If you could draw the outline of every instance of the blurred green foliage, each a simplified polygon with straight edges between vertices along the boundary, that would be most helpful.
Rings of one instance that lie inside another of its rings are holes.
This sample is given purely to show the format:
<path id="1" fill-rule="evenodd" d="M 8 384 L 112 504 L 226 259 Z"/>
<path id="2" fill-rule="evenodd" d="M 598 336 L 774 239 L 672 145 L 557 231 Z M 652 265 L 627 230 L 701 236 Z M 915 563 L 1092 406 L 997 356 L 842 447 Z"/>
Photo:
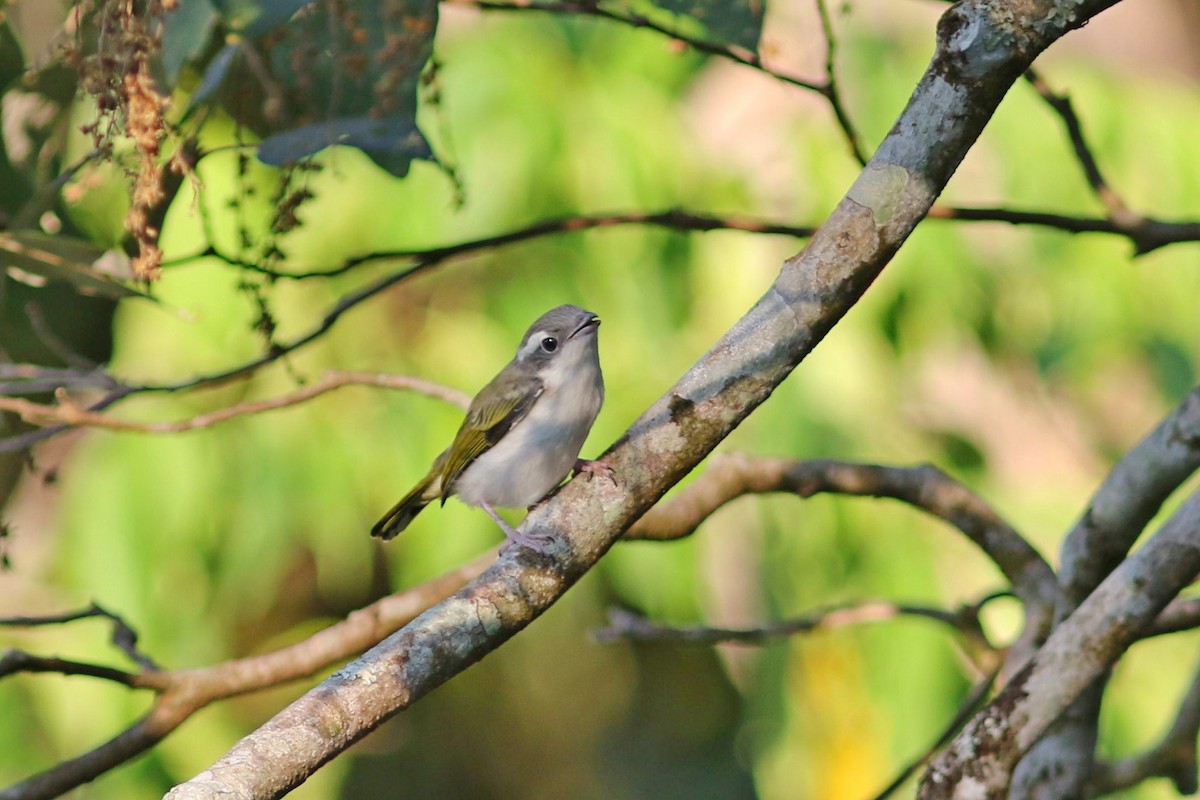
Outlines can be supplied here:
<path id="1" fill-rule="evenodd" d="M 395 720 L 293 793 L 296 798 L 868 798 L 929 744 L 953 714 L 971 682 L 948 632 L 919 619 L 828 631 L 753 650 L 594 643 L 587 635 L 614 603 L 669 621 L 750 624 L 867 597 L 952 607 L 1001 587 L 999 574 L 953 531 L 893 502 L 777 497 L 736 501 L 685 542 L 620 544 L 558 605 L 499 652 Z M 1128 242 L 1021 228 L 925 222 L 861 303 L 722 450 L 944 466 L 986 497 L 1050 557 L 1104 471 L 1196 381 L 1200 268 L 1194 246 L 1174 246 L 1133 262 Z M 453 502 L 423 514 L 401 538 L 383 547 L 365 532 L 451 438 L 461 412 L 415 395 L 349 387 L 301 406 L 174 437 L 90 432 L 44 449 L 38 460 L 61 471 L 49 490 L 32 478 L 7 513 L 16 523 L 12 573 L 0 576 L 4 613 L 44 613 L 101 601 L 138 627 L 146 650 L 168 667 L 208 664 L 287 643 L 390 590 L 430 579 L 498 540 L 485 515 Z M 445 8 L 437 37 L 439 106 L 422 108 L 420 124 L 463 181 L 463 194 L 438 168 L 420 161 L 399 181 L 353 150 L 328 151 L 302 182 L 316 196 L 299 210 L 303 225 L 279 240 L 289 270 L 321 269 L 372 251 L 456 242 L 572 212 L 678 206 L 814 223 L 837 201 L 857 171 L 822 105 L 755 72 L 679 51 L 658 35 L 592 20 L 522 14 L 482 16 Z M 599 312 L 608 400 L 583 455 L 599 454 L 761 294 L 797 241 L 729 232 L 690 234 L 626 227 L 547 237 L 454 261 L 351 312 L 324 338 L 247 382 L 197 394 L 134 398 L 118 408 L 129 419 L 173 419 L 284 391 L 327 368 L 397 371 L 474 391 L 509 358 L 525 325 L 547 307 L 569 301 Z M 209 258 L 169 265 L 154 292 L 162 303 L 122 300 L 115 320 L 113 371 L 138 380 L 170 380 L 221 369 L 260 353 L 256 302 L 238 285 L 257 281 L 285 340 L 310 328 L 339 296 L 395 265 L 374 264 L 331 280 L 268 283 Z M 1107 70 L 1097 58 L 1059 58 L 1050 79 L 1071 90 L 1104 165 L 1134 207 L 1180 217 L 1200 215 L 1194 147 L 1194 87 Z M 953 202 L 1096 210 L 1056 118 L 1026 86 L 1017 86 L 947 191 Z M 144 712 L 149 698 L 85 678 L 21 677 L 0 682 L 0 784 L 102 743 Z M 207 157 L 170 211 L 162 241 L 168 261 L 215 247 L 236 256 L 266 240 L 278 172 L 225 151 Z M 199 714 L 150 754 L 74 793 L 75 798 L 149 798 L 202 769 L 303 688 L 290 687 L 220 704 Z M 887 38 L 853 12 L 840 18 L 839 69 L 869 145 L 878 140 L 909 93 L 930 49 L 933 10 L 913 10 L 930 24 Z M 1193 635 L 1138 645 L 1117 671 L 1102 730 L 1104 752 L 1123 755 L 1149 743 L 1166 726 L 1193 660 Z M 51 629 L 0 632 L 0 643 L 87 661 L 120 662 L 98 621 Z M 72 219 L 83 231 L 121 224 L 103 185 L 77 196 Z M 208 147 L 232 141 L 233 125 L 216 117 L 202 133 Z M 988 618 L 998 639 L 1011 635 L 1020 616 L 1010 607 Z M 1127 797 L 1170 797 L 1152 782 Z"/>

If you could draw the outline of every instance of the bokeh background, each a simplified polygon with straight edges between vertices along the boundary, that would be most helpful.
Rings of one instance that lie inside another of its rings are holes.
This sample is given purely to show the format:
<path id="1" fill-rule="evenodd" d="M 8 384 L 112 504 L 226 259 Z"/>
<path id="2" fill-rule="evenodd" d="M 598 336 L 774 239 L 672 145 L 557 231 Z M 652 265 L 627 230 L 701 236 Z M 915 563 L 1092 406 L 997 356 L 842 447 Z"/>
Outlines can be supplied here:
<path id="1" fill-rule="evenodd" d="M 299 798 L 869 798 L 929 745 L 952 716 L 973 679 L 947 630 L 908 619 L 821 632 L 752 649 L 594 642 L 591 633 L 615 604 L 667 622 L 748 625 L 868 597 L 951 607 L 1003 587 L 999 574 L 953 530 L 897 504 L 859 499 L 740 499 L 683 542 L 620 544 L 560 603 L 509 644 L 327 766 L 291 796 Z M 1027 228 L 926 221 L 852 312 L 720 451 L 942 466 L 985 497 L 1054 562 L 1060 541 L 1107 468 L 1195 384 L 1200 333 L 1200 250 L 1180 244 L 1134 260 L 1128 241 Z M 290 643 L 389 591 L 417 584 L 468 560 L 499 538 L 486 515 L 453 502 L 427 513 L 386 547 L 365 533 L 452 437 L 461 412 L 427 397 L 348 387 L 300 406 L 176 436 L 77 432 L 44 446 L 2 515 L 11 524 L 10 569 L 0 574 L 0 614 L 51 613 L 99 601 L 134 624 L 148 653 L 169 667 L 209 664 Z M 563 15 L 486 13 L 444 5 L 436 44 L 438 104 L 421 108 L 422 125 L 459 180 L 425 162 L 397 180 L 354 151 L 327 152 L 304 181 L 315 197 L 301 208 L 302 226 L 281 239 L 288 270 L 319 269 L 368 252 L 461 242 L 566 213 L 675 207 L 817 224 L 858 173 L 822 99 L 752 70 L 699 56 L 651 32 Z M 131 399 L 114 412 L 133 419 L 175 419 L 284 391 L 330 367 L 415 374 L 473 393 L 510 357 L 526 325 L 549 306 L 571 301 L 599 313 L 608 399 L 583 454 L 598 455 L 752 304 L 801 241 L 735 232 L 692 234 L 632 226 L 543 237 L 446 264 L 355 309 L 317 342 L 243 383 L 204 393 Z M 333 280 L 265 282 L 200 253 L 210 238 L 225 253 L 265 239 L 279 173 L 228 151 L 208 156 L 169 213 L 161 242 L 171 264 L 154 290 L 163 303 L 122 300 L 113 323 L 112 371 L 135 380 L 171 380 L 220 369 L 259 354 L 258 303 L 240 284 L 256 281 L 286 339 L 312 327 L 337 298 L 396 266 L 374 262 Z M 1181 2 L 1122 3 L 1042 58 L 1045 78 L 1070 92 L 1108 177 L 1134 208 L 1166 217 L 1200 217 L 1198 21 Z M 1058 119 L 1027 85 L 1017 85 L 948 189 L 947 202 L 1098 213 Z M 10 783 L 106 740 L 144 712 L 150 697 L 84 678 L 20 676 L 0 682 L 0 783 Z M 928 61 L 940 4 L 857 0 L 835 9 L 838 79 L 869 147 L 884 135 Z M 80 798 L 151 798 L 200 770 L 301 691 L 297 684 L 203 710 L 150 754 L 69 795 Z M 1180 635 L 1138 645 L 1119 666 L 1103 714 L 1102 752 L 1121 756 L 1153 742 L 1168 723 L 1196 659 L 1196 637 Z M 817 16 L 806 1 L 772 3 L 763 41 L 780 66 L 816 76 L 824 59 Z M 95 620 L 56 628 L 0 631 L 0 645 L 124 666 Z M 72 221 L 98 238 L 119 239 L 125 187 L 100 168 L 74 182 Z M 987 621 L 997 641 L 1013 635 L 1019 609 L 997 602 Z M 233 141 L 233 125 L 215 118 L 203 130 L 207 147 Z M 1123 797 L 1174 797 L 1166 782 L 1150 782 Z"/>

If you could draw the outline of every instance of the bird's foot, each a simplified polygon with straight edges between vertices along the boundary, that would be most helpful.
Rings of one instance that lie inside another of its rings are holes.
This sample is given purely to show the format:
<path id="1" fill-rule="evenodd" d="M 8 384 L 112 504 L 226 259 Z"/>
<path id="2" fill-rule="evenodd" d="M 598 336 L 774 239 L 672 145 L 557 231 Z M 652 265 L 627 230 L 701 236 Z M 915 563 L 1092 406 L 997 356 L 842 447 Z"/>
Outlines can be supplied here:
<path id="1" fill-rule="evenodd" d="M 506 521 L 488 504 L 482 504 L 483 508 L 501 528 L 508 541 L 501 547 L 502 551 L 514 544 L 526 547 L 543 555 L 549 555 L 549 538 L 522 533 L 514 528 Z"/>
<path id="2" fill-rule="evenodd" d="M 597 474 L 601 475 L 609 479 L 616 486 L 618 482 L 616 478 L 614 469 L 609 465 L 603 462 L 596 460 L 577 459 L 574 466 L 575 476 L 586 475 L 589 481 Z"/>

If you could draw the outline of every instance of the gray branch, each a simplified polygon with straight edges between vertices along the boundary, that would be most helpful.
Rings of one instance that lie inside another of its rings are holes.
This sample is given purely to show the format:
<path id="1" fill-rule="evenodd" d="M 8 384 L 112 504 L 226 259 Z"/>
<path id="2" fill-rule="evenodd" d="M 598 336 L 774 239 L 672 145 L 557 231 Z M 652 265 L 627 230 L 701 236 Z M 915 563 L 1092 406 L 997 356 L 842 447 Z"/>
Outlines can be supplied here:
<path id="1" fill-rule="evenodd" d="M 1123 562 L 1052 634 L 1033 659 L 981 714 L 977 715 L 934 762 L 921 785 L 920 799 L 953 798 L 960 800 L 998 800 L 1006 795 L 1012 768 L 1067 708 L 1137 639 L 1182 588 L 1189 584 L 1200 570 L 1200 492 L 1189 499 L 1140 550 Z"/>
<path id="2" fill-rule="evenodd" d="M 619 538 L 622 532 L 695 466 L 768 396 L 861 296 L 924 216 L 1011 86 L 1041 50 L 1116 0 L 1026 0 L 1016 3 L 993 0 L 967 0 L 950 8 L 940 20 L 936 55 L 898 121 L 846 195 L 801 253 L 788 260 L 767 293 L 667 394 L 654 404 L 605 455 L 621 482 L 574 482 L 528 517 L 524 526 L 552 536 L 554 543 L 548 558 L 513 550 L 463 590 L 426 613 L 281 711 L 194 779 L 171 790 L 170 799 L 281 797 L 325 763 L 389 718 L 493 650 L 548 608 Z"/>

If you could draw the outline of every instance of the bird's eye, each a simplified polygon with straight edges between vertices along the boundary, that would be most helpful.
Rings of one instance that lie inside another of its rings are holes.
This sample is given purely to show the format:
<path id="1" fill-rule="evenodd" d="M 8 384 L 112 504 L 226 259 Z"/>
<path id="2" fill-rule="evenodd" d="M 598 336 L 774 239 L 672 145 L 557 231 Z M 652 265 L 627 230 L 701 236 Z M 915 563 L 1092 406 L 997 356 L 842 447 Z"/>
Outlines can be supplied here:
<path id="1" fill-rule="evenodd" d="M 542 350 L 548 353 L 551 353 L 557 350 L 559 344 L 557 339 L 553 337 L 547 337 L 542 340 L 541 345 Z"/>

